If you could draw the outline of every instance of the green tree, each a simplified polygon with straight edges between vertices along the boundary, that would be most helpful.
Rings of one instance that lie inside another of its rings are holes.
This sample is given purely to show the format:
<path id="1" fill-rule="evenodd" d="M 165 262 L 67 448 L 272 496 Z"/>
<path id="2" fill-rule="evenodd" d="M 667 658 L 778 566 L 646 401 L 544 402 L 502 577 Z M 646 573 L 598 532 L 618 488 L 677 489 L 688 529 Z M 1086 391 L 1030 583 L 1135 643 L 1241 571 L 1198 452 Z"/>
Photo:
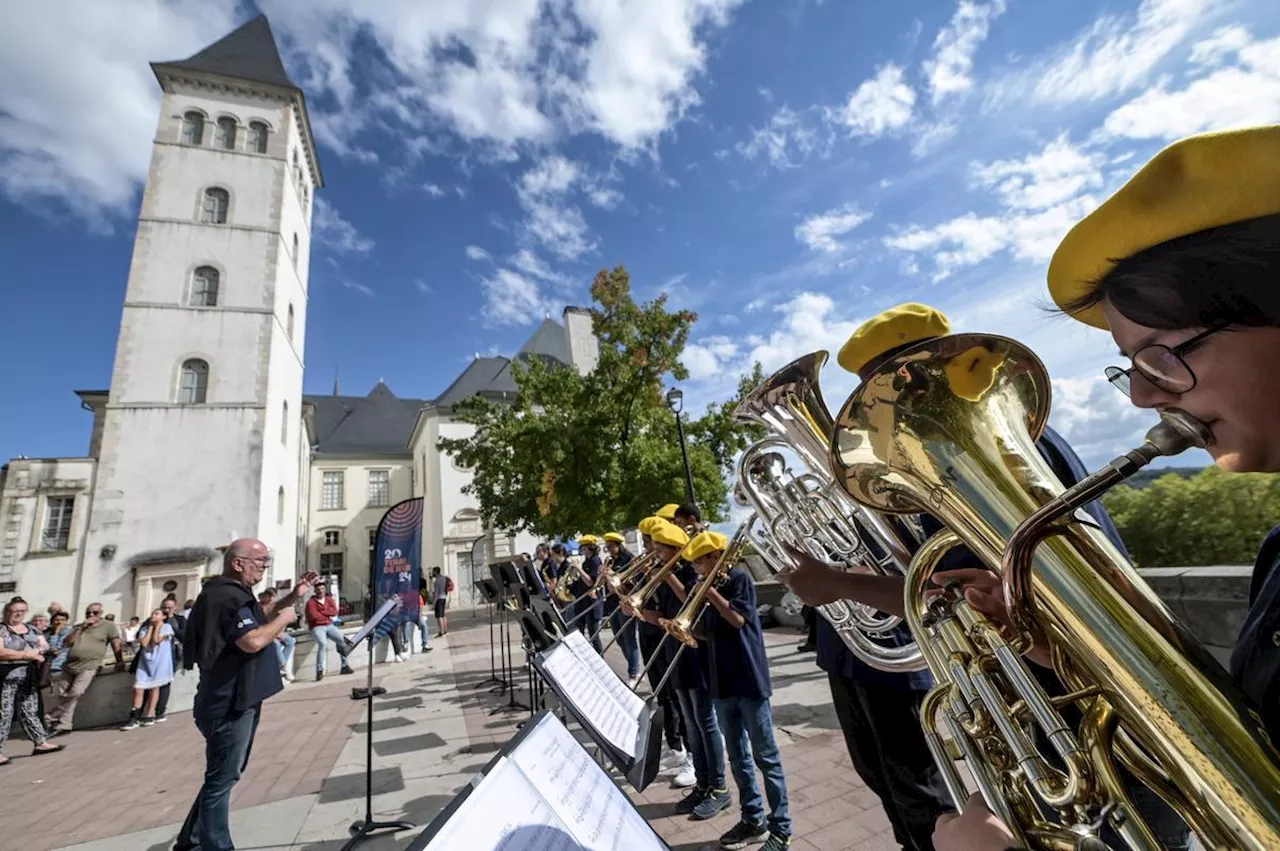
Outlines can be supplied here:
<path id="1" fill-rule="evenodd" d="M 1175 474 L 1164 475 L 1145 488 L 1117 487 L 1103 499 L 1136 563 L 1142 567 L 1161 567 L 1251 563 L 1264 536 L 1280 519 L 1280 478 L 1274 476 L 1229 474 L 1211 466 L 1189 479 Z"/>
<path id="2" fill-rule="evenodd" d="M 621 267 L 599 272 L 591 285 L 593 327 L 600 349 L 597 367 L 587 375 L 538 358 L 512 362 L 517 394 L 508 404 L 475 397 L 454 406 L 455 417 L 477 429 L 471 437 L 440 440 L 438 447 L 474 471 L 466 491 L 476 496 L 484 522 L 497 528 L 529 531 L 542 536 L 563 536 L 631 527 L 661 504 L 685 501 L 684 471 L 674 415 L 664 402 L 664 383 L 689 377 L 680 359 L 696 317 L 690 310 L 668 311 L 665 296 L 638 305 L 632 297 L 629 274 Z M 685 429 L 695 490 L 704 519 L 714 522 L 727 518 L 727 476 L 731 476 L 733 459 L 761 431 L 732 422 L 735 400 L 709 406 L 699 417 L 685 411 Z M 759 364 L 739 382 L 739 397 L 763 379 Z"/>

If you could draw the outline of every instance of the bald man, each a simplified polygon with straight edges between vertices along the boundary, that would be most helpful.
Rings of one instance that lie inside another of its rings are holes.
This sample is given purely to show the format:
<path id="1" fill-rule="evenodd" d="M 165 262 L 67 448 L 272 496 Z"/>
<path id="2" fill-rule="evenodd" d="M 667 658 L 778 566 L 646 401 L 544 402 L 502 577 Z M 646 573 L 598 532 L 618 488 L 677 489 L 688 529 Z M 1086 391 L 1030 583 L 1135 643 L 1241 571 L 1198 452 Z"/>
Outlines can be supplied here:
<path id="1" fill-rule="evenodd" d="M 173 851 L 235 851 L 229 828 L 229 800 L 232 788 L 245 768 L 260 717 L 262 702 L 283 689 L 278 661 L 274 648 L 275 639 L 297 619 L 293 604 L 320 579 L 314 572 L 305 573 L 290 593 L 263 607 L 251 589 L 260 582 L 272 562 L 269 547 L 257 539 L 238 539 L 224 553 L 222 574 L 206 583 L 191 612 L 186 634 L 184 668 L 200 667 L 200 677 L 193 709 L 193 719 L 206 741 L 206 768 L 204 781 L 176 841 Z"/>

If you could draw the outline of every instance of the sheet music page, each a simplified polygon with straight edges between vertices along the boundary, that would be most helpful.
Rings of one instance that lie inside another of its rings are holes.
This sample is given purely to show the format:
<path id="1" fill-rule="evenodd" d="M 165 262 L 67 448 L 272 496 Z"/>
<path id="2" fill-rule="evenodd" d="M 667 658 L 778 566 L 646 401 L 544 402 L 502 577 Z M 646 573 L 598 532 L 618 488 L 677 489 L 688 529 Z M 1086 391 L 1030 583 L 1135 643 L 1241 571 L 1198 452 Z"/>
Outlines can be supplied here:
<path id="1" fill-rule="evenodd" d="M 551 649 L 544 657 L 544 670 L 562 689 L 586 722 L 601 733 L 610 744 L 635 759 L 639 727 L 638 722 L 626 712 L 610 694 L 607 688 L 569 648 L 561 646 Z"/>
<path id="2" fill-rule="evenodd" d="M 423 851 L 558 851 L 586 851 L 586 847 L 575 839 L 571 830 L 542 796 L 534 782 L 508 757 L 492 768 Z"/>
<path id="3" fill-rule="evenodd" d="M 644 707 L 644 700 L 636 695 L 619 676 L 591 646 L 580 632 L 574 631 L 565 636 L 564 642 L 599 680 L 616 702 L 634 719 L 638 720 Z"/>
<path id="4" fill-rule="evenodd" d="M 529 779 L 547 798 L 548 802 L 584 849 L 591 851 L 613 851 L 620 848 L 629 851 L 665 851 L 664 844 L 635 808 L 622 789 L 611 780 L 567 729 L 549 715 L 521 744 L 511 757 Z"/>

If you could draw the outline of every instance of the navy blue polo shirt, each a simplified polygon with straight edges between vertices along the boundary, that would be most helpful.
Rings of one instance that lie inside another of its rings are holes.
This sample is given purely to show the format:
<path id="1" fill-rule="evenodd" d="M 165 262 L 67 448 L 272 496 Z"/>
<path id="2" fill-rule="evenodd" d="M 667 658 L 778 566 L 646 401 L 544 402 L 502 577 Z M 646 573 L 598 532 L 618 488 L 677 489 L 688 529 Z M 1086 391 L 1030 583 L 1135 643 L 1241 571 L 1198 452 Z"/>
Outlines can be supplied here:
<path id="1" fill-rule="evenodd" d="M 670 681 L 672 687 L 687 690 L 707 690 L 703 647 L 701 641 L 698 648 L 687 647 L 681 652 Z M 662 618 L 673 619 L 685 604 L 665 581 L 655 592 L 656 607 Z M 697 581 L 697 574 L 691 564 L 681 561 L 675 572 L 676 577 L 688 592 Z M 682 645 L 674 638 L 668 636 L 662 644 L 662 672 L 670 665 Z M 665 630 L 660 629 L 659 635 L 666 635 Z"/>
<path id="2" fill-rule="evenodd" d="M 743 698 L 761 700 L 771 696 L 771 683 L 757 606 L 756 590 L 753 580 L 741 567 L 735 566 L 730 570 L 724 583 L 718 590 L 733 610 L 742 615 L 745 621 L 741 628 L 736 628 L 723 618 L 715 607 L 709 603 L 702 619 L 708 638 L 708 685 L 711 698 Z"/>
<path id="3" fill-rule="evenodd" d="M 582 566 L 582 574 L 575 574 L 574 579 L 570 586 L 570 592 L 576 597 L 580 596 L 589 590 L 589 582 L 583 579 L 583 574 L 592 581 L 598 578 L 602 563 L 597 554 L 584 558 Z"/>
<path id="4" fill-rule="evenodd" d="M 633 561 L 634 557 L 630 552 L 623 548 L 618 555 L 613 561 L 612 566 L 612 570 L 615 574 L 619 573 L 623 570 Z M 604 612 L 606 617 L 611 615 L 618 607 L 618 598 L 616 594 L 609 594 L 604 601 Z M 627 589 L 623 589 L 622 593 L 626 593 Z"/>
<path id="5" fill-rule="evenodd" d="M 1250 587 L 1250 606 L 1230 660 L 1230 675 L 1258 708 L 1263 725 L 1274 743 L 1280 744 L 1280 525 L 1267 535 L 1256 559 Z"/>
<path id="6" fill-rule="evenodd" d="M 204 651 L 200 660 L 200 677 L 192 712 L 198 718 L 221 719 L 234 712 L 256 708 L 266 699 L 283 689 L 276 650 L 272 643 L 256 653 L 246 653 L 235 644 L 239 638 L 266 623 L 268 619 L 250 589 L 233 580 L 219 577 L 207 583 L 193 609 L 187 636 L 193 651 Z"/>

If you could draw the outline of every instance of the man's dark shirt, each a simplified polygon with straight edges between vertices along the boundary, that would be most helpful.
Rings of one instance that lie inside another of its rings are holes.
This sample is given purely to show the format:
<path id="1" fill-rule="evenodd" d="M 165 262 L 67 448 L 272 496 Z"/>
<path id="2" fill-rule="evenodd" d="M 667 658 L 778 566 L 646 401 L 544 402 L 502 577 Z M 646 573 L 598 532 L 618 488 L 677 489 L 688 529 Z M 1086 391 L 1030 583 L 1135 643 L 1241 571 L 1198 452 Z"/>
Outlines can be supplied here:
<path id="1" fill-rule="evenodd" d="M 1273 743 L 1280 744 L 1280 526 L 1276 526 L 1267 536 L 1257 556 L 1250 586 L 1250 606 L 1230 660 L 1230 675 L 1258 708 L 1264 725 Z"/>
<path id="2" fill-rule="evenodd" d="M 192 714 L 200 718 L 219 719 L 233 713 L 252 709 L 283 688 L 275 648 L 269 645 L 256 653 L 245 653 L 236 644 L 238 638 L 266 623 L 267 618 L 251 589 L 232 579 L 217 577 L 206 584 L 192 609 L 186 632 L 187 642 L 183 665 L 188 669 L 198 664 L 201 673 Z"/>

